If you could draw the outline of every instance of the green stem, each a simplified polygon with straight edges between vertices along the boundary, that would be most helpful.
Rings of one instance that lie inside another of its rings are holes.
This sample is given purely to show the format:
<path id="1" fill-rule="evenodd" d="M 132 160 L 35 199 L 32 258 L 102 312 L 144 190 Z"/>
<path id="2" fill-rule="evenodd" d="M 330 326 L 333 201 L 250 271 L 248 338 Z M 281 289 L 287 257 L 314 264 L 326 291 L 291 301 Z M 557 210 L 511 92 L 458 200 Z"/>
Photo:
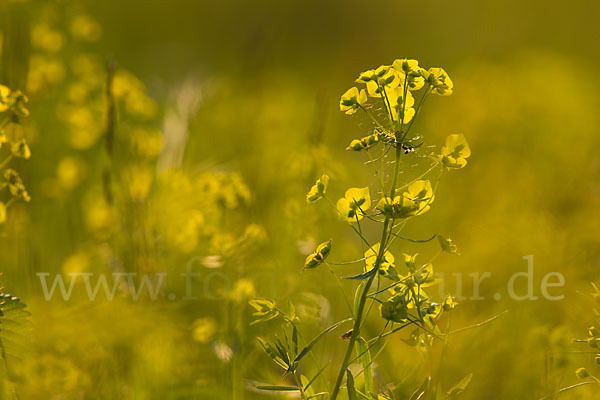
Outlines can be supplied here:
<path id="1" fill-rule="evenodd" d="M 330 400 L 335 400 L 338 396 L 343 378 L 346 372 L 347 367 L 354 348 L 355 343 L 360 335 L 360 330 L 369 290 L 372 285 L 374 280 L 377 275 L 377 270 L 373 275 L 369 277 L 361 295 L 353 327 L 353 332 L 348 343 L 348 346 L 342 363 L 331 395 Z M 384 222 L 378 255 L 373 268 L 378 269 L 383 259 L 385 253 L 386 243 L 389 237 L 389 226 L 392 218 L 386 217 Z M 389 197 L 394 198 L 395 194 L 399 169 L 399 160 L 402 153 L 401 147 L 396 149 L 396 159 L 394 177 Z"/>
<path id="2" fill-rule="evenodd" d="M 292 371 L 294 372 L 292 374 L 296 382 L 298 389 L 300 390 L 301 398 L 305 400 L 308 400 L 308 398 L 304 390 L 304 388 L 302 384 L 300 379 L 298 377 L 296 371 Z"/>

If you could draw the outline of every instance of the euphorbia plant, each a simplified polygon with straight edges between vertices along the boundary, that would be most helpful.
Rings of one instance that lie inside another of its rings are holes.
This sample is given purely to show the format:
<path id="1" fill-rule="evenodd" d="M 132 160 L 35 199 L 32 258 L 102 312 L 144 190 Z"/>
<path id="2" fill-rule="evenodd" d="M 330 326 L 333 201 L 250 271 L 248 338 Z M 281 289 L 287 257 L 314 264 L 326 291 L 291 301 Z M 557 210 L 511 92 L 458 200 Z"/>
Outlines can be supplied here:
<path id="1" fill-rule="evenodd" d="M 307 202 L 313 204 L 325 198 L 356 234 L 365 254 L 356 261 L 335 263 L 329 261 L 333 240 L 322 243 L 306 259 L 304 269 L 313 269 L 322 265 L 363 264 L 360 273 L 343 278 L 357 282 L 351 319 L 338 322 L 301 347 L 298 319 L 290 302 L 289 311 L 283 311 L 272 301 L 261 299 L 249 302 L 256 309 L 257 322 L 282 316 L 284 340 L 277 339 L 273 344 L 261 339 L 261 344 L 269 356 L 289 374 L 295 377 L 295 384 L 288 386 L 259 386 L 265 390 L 298 391 L 303 399 L 318 398 L 337 399 L 345 379 L 348 399 L 394 399 L 394 390 L 387 389 L 382 394 L 375 386 L 371 369 L 371 350 L 389 336 L 410 327 L 412 340 L 406 341 L 427 352 L 435 339 L 444 339 L 448 333 L 442 333 L 438 326 L 443 314 L 453 309 L 456 304 L 450 295 L 435 302 L 426 292 L 426 288 L 436 283 L 433 273 L 432 259 L 423 262 L 418 260 L 416 254 L 393 255 L 397 239 L 419 242 L 427 242 L 437 237 L 441 248 L 436 255 L 443 251 L 457 254 L 456 247 L 450 239 L 437 235 L 425 240 L 416 240 L 400 236 L 401 232 L 408 222 L 430 210 L 434 202 L 437 185 L 443 171 L 464 168 L 471 153 L 464 135 L 457 134 L 449 135 L 440 151 L 426 156 L 430 164 L 424 173 L 409 181 L 399 182 L 401 157 L 417 157 L 415 149 L 421 146 L 420 138 L 411 137 L 411 129 L 427 98 L 432 95 L 447 96 L 453 92 L 453 82 L 442 68 L 421 68 L 416 60 L 400 59 L 392 63 L 361 73 L 356 81 L 363 87 L 353 87 L 341 96 L 340 110 L 347 114 L 364 113 L 373 123 L 373 130 L 367 136 L 350 141 L 347 150 L 367 153 L 371 165 L 380 165 L 377 169 L 376 193 L 373 197 L 369 188 L 350 188 L 335 202 L 329 198 L 327 190 L 329 179 L 327 175 L 321 176 L 307 194 Z M 343 359 L 328 368 L 337 368 L 334 381 L 324 391 L 317 393 L 315 380 L 324 370 L 320 367 L 316 376 L 309 380 L 298 372 L 299 365 L 320 339 L 343 323 L 352 320 L 352 328 L 342 336 L 348 341 Z M 369 312 L 377 303 L 384 326 L 380 334 L 372 338 L 365 338 L 360 332 Z M 419 398 L 440 398 L 441 389 L 428 378 L 416 393 Z M 378 224 L 381 228 L 375 240 L 364 234 L 366 224 Z M 463 390 L 471 377 L 467 377 L 444 395 L 453 396 Z M 362 370 L 354 376 L 348 367 L 355 362 L 362 363 Z M 364 374 L 364 387 L 355 387 L 354 381 L 358 374 Z M 375 113 L 374 109 L 383 109 L 384 113 Z M 378 146 L 381 154 L 374 154 Z M 385 163 L 389 155 L 394 159 Z"/>

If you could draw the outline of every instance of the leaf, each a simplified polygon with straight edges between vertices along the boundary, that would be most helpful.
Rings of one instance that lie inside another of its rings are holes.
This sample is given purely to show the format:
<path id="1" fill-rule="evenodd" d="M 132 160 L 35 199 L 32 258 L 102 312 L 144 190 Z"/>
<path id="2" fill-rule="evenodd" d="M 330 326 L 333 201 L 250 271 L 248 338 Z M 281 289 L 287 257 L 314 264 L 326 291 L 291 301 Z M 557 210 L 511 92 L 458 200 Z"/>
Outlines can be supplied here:
<path id="1" fill-rule="evenodd" d="M 373 393 L 373 378 L 371 366 L 372 362 L 370 352 L 367 345 L 366 341 L 360 336 L 356 342 L 356 352 L 359 359 L 363 367 L 363 373 L 365 384 L 365 390 L 368 396 Z"/>
<path id="2" fill-rule="evenodd" d="M 277 350 L 278 350 L 281 357 L 286 363 L 287 365 L 291 365 L 289 355 L 285 347 L 281 341 L 277 338 L 275 341 L 275 343 Z"/>
<path id="3" fill-rule="evenodd" d="M 311 388 L 309 388 L 310 381 L 308 379 L 305 375 L 300 375 L 300 380 L 301 384 L 304 389 L 305 394 L 310 398 L 311 396 L 315 394 L 313 389 Z"/>
<path id="4" fill-rule="evenodd" d="M 1 355 L 4 360 L 10 379 L 14 378 L 13 367 L 22 362 L 22 358 L 28 351 L 28 341 L 31 330 L 30 314 L 25 305 L 20 299 L 9 294 L 0 293 L 0 349 Z"/>
<path id="5" fill-rule="evenodd" d="M 287 386 L 267 385 L 260 385 L 255 387 L 257 388 L 257 389 L 269 391 L 299 391 L 298 387 L 291 386 Z"/>
<path id="6" fill-rule="evenodd" d="M 351 320 L 351 318 L 350 318 L 340 321 L 333 325 L 323 331 L 310 342 L 296 357 L 294 361 L 294 362 L 298 362 L 299 361 L 307 354 L 308 354 L 314 345 L 327 334 L 337 328 L 341 324 Z"/>
<path id="7" fill-rule="evenodd" d="M 360 301 L 362 293 L 365 283 L 361 282 L 359 286 L 357 288 L 355 294 L 353 308 L 354 317 L 356 320 Z"/>
<path id="8" fill-rule="evenodd" d="M 305 390 L 308 390 L 315 381 L 321 374 L 325 369 L 327 366 L 327 365 L 323 367 L 322 367 L 312 379 L 305 384 L 303 382 Z"/>
<path id="9" fill-rule="evenodd" d="M 364 280 L 371 277 L 372 276 L 377 272 L 377 269 L 375 268 L 372 269 L 364 273 L 348 277 L 344 277 L 344 279 L 353 280 Z"/>
<path id="10" fill-rule="evenodd" d="M 357 395 L 354 382 L 354 379 L 350 370 L 348 368 L 346 371 L 347 379 L 347 383 L 346 381 L 348 393 L 348 399 L 351 400 L 357 400 Z"/>
<path id="11" fill-rule="evenodd" d="M 257 338 L 259 342 L 265 351 L 271 358 L 274 362 L 283 368 L 283 369 L 288 370 L 289 366 L 281 357 L 276 349 L 270 344 L 265 341 L 261 338 L 259 338 L 261 337 Z"/>
<path id="12" fill-rule="evenodd" d="M 453 396 L 463 392 L 470 382 L 472 378 L 473 374 L 471 372 L 470 374 L 466 376 L 459 382 L 447 392 L 448 396 Z"/>
<path id="13" fill-rule="evenodd" d="M 294 324 L 293 328 L 292 339 L 292 353 L 291 357 L 294 358 L 295 358 L 298 353 L 299 348 L 298 345 L 298 332 L 296 327 Z"/>

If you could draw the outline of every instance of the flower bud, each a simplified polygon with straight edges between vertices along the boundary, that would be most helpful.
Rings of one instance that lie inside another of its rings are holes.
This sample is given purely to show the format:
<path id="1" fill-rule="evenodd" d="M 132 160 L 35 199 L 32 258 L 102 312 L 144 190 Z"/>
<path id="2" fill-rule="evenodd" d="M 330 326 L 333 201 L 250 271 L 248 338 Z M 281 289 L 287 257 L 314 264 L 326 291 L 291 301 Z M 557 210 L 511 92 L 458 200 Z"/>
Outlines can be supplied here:
<path id="1" fill-rule="evenodd" d="M 577 376 L 578 377 L 582 379 L 589 377 L 589 374 L 586 368 L 580 368 L 575 371 L 575 372 Z"/>

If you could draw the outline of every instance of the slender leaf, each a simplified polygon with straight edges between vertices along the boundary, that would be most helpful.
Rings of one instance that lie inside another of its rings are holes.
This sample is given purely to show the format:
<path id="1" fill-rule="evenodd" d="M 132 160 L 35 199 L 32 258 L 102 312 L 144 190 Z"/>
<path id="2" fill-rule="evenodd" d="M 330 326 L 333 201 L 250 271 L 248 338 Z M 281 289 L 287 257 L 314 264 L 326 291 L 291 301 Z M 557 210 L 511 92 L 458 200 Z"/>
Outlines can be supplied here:
<path id="1" fill-rule="evenodd" d="M 361 282 L 359 286 L 357 288 L 355 294 L 353 307 L 354 318 L 357 318 L 357 314 L 361 297 L 362 291 L 364 287 L 365 283 Z"/>
<path id="2" fill-rule="evenodd" d="M 295 325 L 293 326 L 292 341 L 292 351 L 291 358 L 295 358 L 298 353 L 299 348 L 298 345 L 298 331 Z"/>
<path id="3" fill-rule="evenodd" d="M 322 367 L 312 379 L 305 384 L 305 390 L 309 388 L 321 374 L 325 369 L 327 366 L 327 365 L 323 367 Z"/>
<path id="4" fill-rule="evenodd" d="M 278 337 L 275 341 L 275 343 L 276 347 L 280 354 L 282 359 L 287 363 L 285 364 L 291 365 L 289 355 L 285 347 L 281 341 Z"/>
<path id="5" fill-rule="evenodd" d="M 350 370 L 348 368 L 346 371 L 347 379 L 346 385 L 347 383 L 348 399 L 351 400 L 357 400 L 357 395 L 354 382 L 354 379 Z"/>
<path id="6" fill-rule="evenodd" d="M 357 355 L 363 367 L 363 372 L 365 384 L 365 388 L 366 394 L 370 396 L 373 392 L 373 378 L 371 364 L 372 364 L 370 352 L 367 344 L 363 337 L 359 337 L 357 341 L 355 346 Z"/>
<path id="7" fill-rule="evenodd" d="M 265 351 L 271 358 L 274 362 L 286 370 L 290 367 L 289 366 L 280 356 L 277 350 L 270 344 L 265 341 L 261 338 L 258 338 L 258 340 L 261 345 Z"/>
<path id="8" fill-rule="evenodd" d="M 368 271 L 367 272 L 352 276 L 348 277 L 344 277 L 344 279 L 353 280 L 364 280 L 369 278 L 377 273 L 377 269 L 375 268 L 373 268 Z"/>

